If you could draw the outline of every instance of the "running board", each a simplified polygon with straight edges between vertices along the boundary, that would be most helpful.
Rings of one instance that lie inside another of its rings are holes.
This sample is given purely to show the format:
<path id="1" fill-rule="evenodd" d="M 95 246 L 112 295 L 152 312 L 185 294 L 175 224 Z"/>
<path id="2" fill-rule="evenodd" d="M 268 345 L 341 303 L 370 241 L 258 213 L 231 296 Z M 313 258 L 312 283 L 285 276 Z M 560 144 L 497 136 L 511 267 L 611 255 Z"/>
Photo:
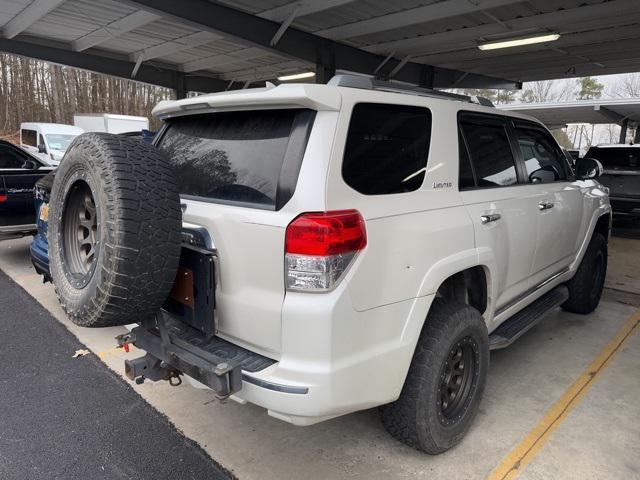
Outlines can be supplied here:
<path id="1" fill-rule="evenodd" d="M 508 346 L 542 320 L 549 313 L 568 299 L 569 293 L 566 286 L 562 285 L 550 291 L 523 309 L 501 324 L 489 336 L 491 350 L 504 348 Z"/>

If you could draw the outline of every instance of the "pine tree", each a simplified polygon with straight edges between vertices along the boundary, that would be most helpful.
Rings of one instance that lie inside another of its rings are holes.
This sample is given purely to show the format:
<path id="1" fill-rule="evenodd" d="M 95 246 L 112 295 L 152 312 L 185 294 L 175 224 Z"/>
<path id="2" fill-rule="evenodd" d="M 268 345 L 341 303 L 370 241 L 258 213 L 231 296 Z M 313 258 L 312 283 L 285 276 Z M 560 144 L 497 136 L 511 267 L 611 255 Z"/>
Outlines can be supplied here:
<path id="1" fill-rule="evenodd" d="M 577 97 L 579 100 L 596 99 L 601 97 L 604 87 L 604 85 L 598 82 L 595 78 L 591 77 L 583 77 L 577 81 L 579 89 L 577 93 Z"/>

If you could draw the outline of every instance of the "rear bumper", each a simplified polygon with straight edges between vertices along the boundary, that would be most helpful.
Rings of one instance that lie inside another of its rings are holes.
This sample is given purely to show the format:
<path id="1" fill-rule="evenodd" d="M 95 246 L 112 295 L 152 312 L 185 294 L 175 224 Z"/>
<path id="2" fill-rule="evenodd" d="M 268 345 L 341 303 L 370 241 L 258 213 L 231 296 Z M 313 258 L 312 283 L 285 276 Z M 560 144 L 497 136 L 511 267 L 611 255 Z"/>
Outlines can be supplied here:
<path id="1" fill-rule="evenodd" d="M 186 374 L 196 387 L 213 389 L 219 396 L 231 398 L 241 403 L 249 402 L 267 409 L 269 416 L 297 425 L 311 425 L 334 417 L 394 401 L 400 393 L 415 347 L 415 343 L 433 296 L 420 297 L 362 312 L 354 311 L 347 297 L 339 296 L 341 300 L 331 306 L 319 296 L 300 294 L 285 317 L 296 311 L 296 318 L 282 319 L 286 323 L 293 320 L 304 333 L 302 337 L 291 331 L 289 342 L 297 346 L 283 350 L 280 360 L 269 359 L 215 336 L 208 344 L 181 334 L 174 328 L 182 329 L 168 313 L 162 313 L 168 326 L 166 335 L 142 326 L 132 329 L 130 342 L 150 354 L 127 364 L 125 370 L 132 380 L 146 374 L 144 368 L 154 366 L 153 375 L 146 377 L 152 380 L 171 378 L 171 369 Z M 357 337 L 344 328 L 360 332 Z"/>
<path id="2" fill-rule="evenodd" d="M 242 389 L 233 398 L 242 402 L 246 401 L 266 408 L 269 415 L 292 424 L 305 426 L 349 413 L 382 405 L 396 400 L 401 391 L 427 311 L 433 299 L 433 294 L 361 312 L 354 311 L 347 296 L 329 308 L 330 303 L 322 300 L 323 295 L 288 295 L 283 316 L 283 351 L 279 361 L 265 369 L 254 373 L 244 372 Z M 297 393 L 275 390 L 274 384 L 298 389 Z M 290 327 L 289 322 L 294 324 L 295 331 Z"/>

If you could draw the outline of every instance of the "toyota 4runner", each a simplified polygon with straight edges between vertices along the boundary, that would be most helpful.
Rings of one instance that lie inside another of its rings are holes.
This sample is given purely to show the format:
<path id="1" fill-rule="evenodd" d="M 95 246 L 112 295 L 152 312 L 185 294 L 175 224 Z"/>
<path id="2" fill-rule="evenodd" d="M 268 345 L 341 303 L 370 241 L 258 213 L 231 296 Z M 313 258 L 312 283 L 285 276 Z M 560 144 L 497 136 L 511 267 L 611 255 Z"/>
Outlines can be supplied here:
<path id="1" fill-rule="evenodd" d="M 153 146 L 109 134 L 85 134 L 75 139 L 57 173 L 51 194 L 48 236 L 52 277 L 61 304 L 74 323 L 90 327 L 132 324 L 130 333 L 117 337 L 121 346 L 134 344 L 148 353 L 124 365 L 130 379 L 179 381 L 180 374 L 224 397 L 260 405 L 272 416 L 296 425 L 307 425 L 355 411 L 380 406 L 383 423 L 394 437 L 427 453 L 440 453 L 459 442 L 477 412 L 489 367 L 489 350 L 506 347 L 558 305 L 570 312 L 589 313 L 597 307 L 604 284 L 611 211 L 606 191 L 595 179 L 602 169 L 596 160 L 579 160 L 575 171 L 547 129 L 531 117 L 496 110 L 477 99 L 348 76 L 337 76 L 327 85 L 293 84 L 215 94 L 159 103 L 153 113 L 166 122 Z"/>

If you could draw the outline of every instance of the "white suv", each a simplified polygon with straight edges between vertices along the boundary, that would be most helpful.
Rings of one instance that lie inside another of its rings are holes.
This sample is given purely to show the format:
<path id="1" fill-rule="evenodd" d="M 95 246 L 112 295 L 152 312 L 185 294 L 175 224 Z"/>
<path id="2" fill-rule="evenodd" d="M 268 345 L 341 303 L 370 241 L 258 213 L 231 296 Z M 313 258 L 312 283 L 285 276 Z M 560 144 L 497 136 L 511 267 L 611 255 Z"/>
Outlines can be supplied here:
<path id="1" fill-rule="evenodd" d="M 576 174 L 548 130 L 535 119 L 482 105 L 474 99 L 379 82 L 362 77 L 337 76 L 327 85 L 295 84 L 207 95 L 159 104 L 153 112 L 166 123 L 154 147 L 106 134 L 84 134 L 73 144 L 56 176 L 52 197 L 49 233 L 52 277 L 64 308 L 75 322 L 87 326 L 141 323 L 118 341 L 134 344 L 150 353 L 125 365 L 131 379 L 177 380 L 182 373 L 225 396 L 263 406 L 270 415 L 296 425 L 307 425 L 355 411 L 380 406 L 385 427 L 401 441 L 432 454 L 456 445 L 466 431 L 479 405 L 489 364 L 489 349 L 507 346 L 555 307 L 586 314 L 597 307 L 603 287 L 611 213 L 607 192 L 595 179 L 601 171 L 595 160 L 579 162 Z"/>

